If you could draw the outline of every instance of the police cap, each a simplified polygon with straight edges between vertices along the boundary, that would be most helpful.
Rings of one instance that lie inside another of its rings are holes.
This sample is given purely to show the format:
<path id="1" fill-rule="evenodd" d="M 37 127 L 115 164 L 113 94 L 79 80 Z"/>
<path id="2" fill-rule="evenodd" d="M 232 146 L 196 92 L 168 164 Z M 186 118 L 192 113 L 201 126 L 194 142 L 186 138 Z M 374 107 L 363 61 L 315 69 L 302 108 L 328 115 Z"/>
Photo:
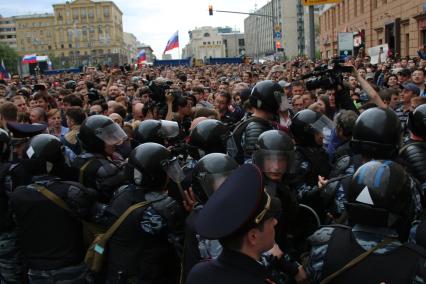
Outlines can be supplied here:
<path id="1" fill-rule="evenodd" d="M 46 124 L 28 124 L 13 122 L 7 122 L 7 127 L 9 131 L 13 133 L 13 137 L 16 138 L 23 138 L 32 137 L 34 136 L 42 133 L 46 130 L 47 126 Z"/>
<path id="2" fill-rule="evenodd" d="M 197 218 L 196 227 L 198 234 L 207 239 L 222 239 L 245 232 L 258 225 L 269 218 L 277 216 L 281 210 L 281 204 L 279 199 L 269 196 L 264 189 L 264 182 L 261 170 L 257 166 L 250 164 L 244 164 L 233 172 L 210 198 L 207 202 Z"/>

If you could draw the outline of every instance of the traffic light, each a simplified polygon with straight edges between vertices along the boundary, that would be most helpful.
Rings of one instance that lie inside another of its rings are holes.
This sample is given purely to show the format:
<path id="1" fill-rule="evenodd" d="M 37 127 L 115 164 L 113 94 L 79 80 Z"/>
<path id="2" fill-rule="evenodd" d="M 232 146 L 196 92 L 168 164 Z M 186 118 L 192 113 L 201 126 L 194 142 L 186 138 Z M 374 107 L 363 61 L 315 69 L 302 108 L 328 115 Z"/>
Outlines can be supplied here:
<path id="1" fill-rule="evenodd" d="M 208 8 L 210 17 L 211 16 L 213 15 L 213 9 L 212 5 L 209 5 Z"/>

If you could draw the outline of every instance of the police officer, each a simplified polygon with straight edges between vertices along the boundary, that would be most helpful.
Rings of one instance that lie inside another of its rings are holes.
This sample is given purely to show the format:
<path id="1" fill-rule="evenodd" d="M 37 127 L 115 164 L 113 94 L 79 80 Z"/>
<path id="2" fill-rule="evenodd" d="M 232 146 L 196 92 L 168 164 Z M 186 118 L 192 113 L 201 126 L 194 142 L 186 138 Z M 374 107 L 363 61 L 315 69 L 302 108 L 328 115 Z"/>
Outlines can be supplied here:
<path id="1" fill-rule="evenodd" d="M 200 159 L 193 171 L 192 176 L 192 189 L 197 199 L 198 203 L 196 207 L 192 211 L 186 220 L 185 237 L 185 246 L 183 262 L 183 279 L 185 279 L 192 267 L 201 260 L 209 260 L 218 256 L 222 250 L 222 247 L 217 240 L 209 240 L 201 238 L 196 232 L 195 225 L 198 215 L 203 206 L 211 196 L 234 170 L 239 166 L 229 155 L 218 153 L 211 153 Z"/>
<path id="2" fill-rule="evenodd" d="M 419 106 L 412 112 L 410 112 L 408 120 L 408 127 L 410 131 L 410 139 L 406 146 L 403 147 L 400 151 L 400 158 L 403 164 L 412 175 L 422 183 L 424 189 L 426 186 L 426 141 L 426 105 L 424 104 Z"/>
<path id="3" fill-rule="evenodd" d="M 112 160 L 116 146 L 121 144 L 127 137 L 125 133 L 120 126 L 108 117 L 101 115 L 94 115 L 87 118 L 81 126 L 78 138 L 85 152 L 77 156 L 72 165 L 74 168 L 78 169 L 79 173 L 78 181 L 87 187 L 95 189 L 100 193 L 99 197 L 101 202 L 108 203 L 114 191 L 125 182 L 125 175 L 120 164 Z"/>
<path id="4" fill-rule="evenodd" d="M 156 143 L 167 146 L 168 139 L 174 138 L 179 135 L 179 127 L 177 122 L 164 120 L 157 120 L 149 119 L 141 122 L 135 130 L 134 135 L 134 139 L 140 144 L 150 142 Z"/>
<path id="5" fill-rule="evenodd" d="M 41 134 L 32 138 L 26 152 L 29 159 L 39 160 L 43 166 L 41 175 L 34 175 L 32 184 L 19 187 L 10 195 L 10 205 L 17 223 L 17 229 L 20 248 L 25 262 L 28 267 L 28 276 L 31 283 L 51 283 L 71 280 L 75 283 L 86 283 L 90 280 L 86 265 L 83 262 L 85 251 L 83 240 L 82 224 L 80 220 L 88 218 L 96 197 L 96 192 L 85 188 L 79 183 L 64 181 L 52 174 L 59 165 L 65 161 L 62 151 L 62 145 L 57 137 L 47 134 Z M 58 205 L 62 201 L 65 205 Z"/>
<path id="6" fill-rule="evenodd" d="M 278 83 L 269 80 L 259 82 L 255 85 L 249 97 L 249 103 L 253 110 L 253 115 L 237 125 L 234 130 L 233 135 L 233 145 L 229 145 L 228 150 L 231 156 L 235 158 L 237 162 L 241 164 L 245 161 L 251 159 L 252 154 L 256 147 L 258 137 L 264 132 L 274 128 L 272 122 L 274 120 L 283 98 L 286 100 L 283 90 Z"/>
<path id="7" fill-rule="evenodd" d="M 207 119 L 198 123 L 195 128 L 191 131 L 188 144 L 193 148 L 190 151 L 191 157 L 197 160 L 208 154 L 213 153 L 227 153 L 227 140 L 230 133 L 226 125 L 221 122 L 222 121 L 211 119 Z"/>
<path id="8" fill-rule="evenodd" d="M 353 131 L 353 136 L 350 143 L 351 150 L 356 154 L 361 155 L 361 165 L 373 159 L 388 159 L 393 160 L 397 157 L 401 141 L 401 126 L 399 120 L 396 115 L 392 110 L 379 108 L 373 108 L 365 111 L 359 116 L 355 123 Z M 329 182 L 325 190 L 325 195 L 331 195 L 335 196 L 335 203 L 337 215 L 333 218 L 339 217 L 345 210 L 346 197 L 352 173 L 357 170 L 356 165 L 352 164 L 346 171 L 339 181 L 335 185 Z M 420 193 L 414 180 L 410 178 L 413 197 L 416 202 L 416 212 L 420 213 L 422 210 L 420 202 Z"/>
<path id="9" fill-rule="evenodd" d="M 274 227 L 277 223 L 276 215 L 280 212 L 280 200 L 270 196 L 265 190 L 261 171 L 254 165 L 245 164 L 236 169 L 210 198 L 200 212 L 196 222 L 196 230 L 201 237 L 208 239 L 218 239 L 223 247 L 221 254 L 214 260 L 202 262 L 193 267 L 189 275 L 186 283 L 245 283 L 249 284 L 256 283 L 268 283 L 270 276 L 262 265 L 258 262 L 262 254 L 271 249 L 274 245 L 275 234 Z"/>
<path id="10" fill-rule="evenodd" d="M 20 283 L 21 266 L 19 260 L 16 230 L 9 208 L 9 198 L 8 196 L 10 192 L 6 186 L 1 186 L 0 189 L 0 283 Z M 11 164 L 7 162 L 10 155 L 10 138 L 8 132 L 0 128 L 0 184 L 4 185 L 4 178 Z"/>
<path id="11" fill-rule="evenodd" d="M 324 132 L 330 132 L 333 127 L 333 123 L 326 116 L 308 109 L 298 112 L 294 117 L 290 128 L 296 143 L 296 153 L 295 164 L 296 170 L 291 184 L 296 188 L 299 202 L 314 208 L 318 215 L 323 219 L 324 217 L 324 209 L 322 203 L 321 190 L 317 187 L 319 176 L 327 178 L 330 174 L 331 168 L 327 154 L 323 148 Z"/>
<path id="12" fill-rule="evenodd" d="M 278 224 L 276 227 L 276 241 L 280 248 L 285 251 L 292 261 L 298 260 L 300 253 L 301 246 L 305 243 L 305 239 L 316 230 L 318 226 L 317 222 L 309 222 L 309 220 L 316 220 L 316 216 L 306 219 L 304 207 L 300 208 L 298 203 L 296 191 L 290 188 L 287 183 L 285 174 L 293 171 L 295 151 L 293 142 L 289 135 L 282 131 L 278 130 L 270 130 L 261 134 L 258 139 L 257 149 L 253 154 L 253 163 L 257 165 L 262 171 L 265 179 L 265 190 L 272 196 L 279 198 L 282 205 L 282 214 L 278 220 Z M 287 264 L 285 273 L 290 276 L 295 276 L 299 271 L 299 264 L 295 262 Z"/>
<path id="13" fill-rule="evenodd" d="M 313 282 L 330 283 L 408 283 L 422 283 L 425 279 L 424 268 L 426 255 L 413 245 L 403 245 L 399 240 L 400 235 L 414 218 L 415 207 L 411 192 L 409 177 L 400 165 L 388 160 L 375 160 L 362 165 L 353 176 L 348 191 L 348 217 L 350 222 L 356 225 L 352 228 L 340 225 L 322 228 L 310 237 L 312 248 L 307 272 Z M 397 266 L 399 269 L 390 269 Z"/>
<path id="14" fill-rule="evenodd" d="M 167 194 L 167 185 L 170 179 L 182 174 L 177 159 L 162 145 L 155 143 L 145 143 L 140 145 L 131 152 L 126 170 L 132 183 L 121 187 L 114 193 L 109 210 L 116 220 L 128 208 L 135 203 L 146 201 L 153 202 L 147 207 L 134 210 L 121 225 L 108 242 L 108 262 L 107 283 L 174 283 L 178 280 L 179 268 L 178 252 L 181 255 L 182 247 L 184 218 L 182 206 Z"/>

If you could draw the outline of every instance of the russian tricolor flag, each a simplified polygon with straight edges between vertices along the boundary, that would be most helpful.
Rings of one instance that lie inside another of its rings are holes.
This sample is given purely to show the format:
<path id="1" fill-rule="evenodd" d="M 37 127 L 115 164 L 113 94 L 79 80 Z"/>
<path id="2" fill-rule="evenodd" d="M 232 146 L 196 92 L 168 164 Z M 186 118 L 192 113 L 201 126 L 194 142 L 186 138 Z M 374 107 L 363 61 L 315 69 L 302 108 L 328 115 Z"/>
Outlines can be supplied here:
<path id="1" fill-rule="evenodd" d="M 140 64 L 147 59 L 145 50 L 141 50 L 137 55 L 137 63 Z"/>
<path id="2" fill-rule="evenodd" d="M 24 64 L 37 63 L 37 58 L 36 54 L 30 54 L 28 55 L 24 55 L 23 60 L 22 58 L 22 63 Z"/>
<path id="3" fill-rule="evenodd" d="M 177 30 L 172 36 L 167 43 L 166 47 L 163 53 L 164 53 L 175 48 L 177 48 L 179 47 L 179 43 L 178 32 Z"/>
<path id="4" fill-rule="evenodd" d="M 1 60 L 0 69 L 0 79 L 9 79 L 10 77 L 8 72 L 4 64 L 3 60 Z"/>

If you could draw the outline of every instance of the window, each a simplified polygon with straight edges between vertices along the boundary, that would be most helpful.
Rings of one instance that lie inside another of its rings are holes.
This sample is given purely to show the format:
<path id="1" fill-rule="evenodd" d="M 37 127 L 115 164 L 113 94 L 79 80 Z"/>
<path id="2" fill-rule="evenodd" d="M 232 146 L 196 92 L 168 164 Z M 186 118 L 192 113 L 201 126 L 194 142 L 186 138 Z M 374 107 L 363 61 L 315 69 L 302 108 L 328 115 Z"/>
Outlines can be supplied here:
<path id="1" fill-rule="evenodd" d="M 210 37 L 210 34 L 208 33 L 204 33 L 204 37 Z"/>
<path id="2" fill-rule="evenodd" d="M 244 46 L 245 44 L 245 42 L 243 38 L 242 39 L 238 39 L 238 45 L 240 46 Z"/>
<path id="3" fill-rule="evenodd" d="M 93 18 L 94 16 L 94 9 L 93 8 L 89 8 L 88 11 L 88 16 L 89 18 Z"/>
<path id="4" fill-rule="evenodd" d="M 364 0 L 360 0 L 360 11 L 362 15 L 364 12 Z"/>
<path id="5" fill-rule="evenodd" d="M 78 20 L 79 16 L 79 10 L 78 9 L 74 9 L 72 10 L 73 14 L 73 20 L 76 21 Z"/>
<path id="6" fill-rule="evenodd" d="M 50 50 L 53 48 L 49 45 L 48 48 Z"/>
<path id="7" fill-rule="evenodd" d="M 358 12 L 358 0 L 354 0 L 354 12 L 355 18 L 357 16 Z"/>
<path id="8" fill-rule="evenodd" d="M 67 45 L 69 46 L 67 47 L 72 48 L 72 44 L 71 43 Z"/>
<path id="9" fill-rule="evenodd" d="M 81 18 L 86 18 L 86 9 L 85 8 L 81 8 L 80 11 Z"/>
<path id="10" fill-rule="evenodd" d="M 110 16 L 110 12 L 108 7 L 104 7 L 103 10 L 104 17 L 108 18 Z"/>
<path id="11" fill-rule="evenodd" d="M 206 42 L 203 42 L 203 45 L 206 45 Z"/>
<path id="12" fill-rule="evenodd" d="M 426 43 L 426 30 L 422 30 L 421 33 L 421 37 L 420 39 L 422 44 L 425 45 Z"/>

